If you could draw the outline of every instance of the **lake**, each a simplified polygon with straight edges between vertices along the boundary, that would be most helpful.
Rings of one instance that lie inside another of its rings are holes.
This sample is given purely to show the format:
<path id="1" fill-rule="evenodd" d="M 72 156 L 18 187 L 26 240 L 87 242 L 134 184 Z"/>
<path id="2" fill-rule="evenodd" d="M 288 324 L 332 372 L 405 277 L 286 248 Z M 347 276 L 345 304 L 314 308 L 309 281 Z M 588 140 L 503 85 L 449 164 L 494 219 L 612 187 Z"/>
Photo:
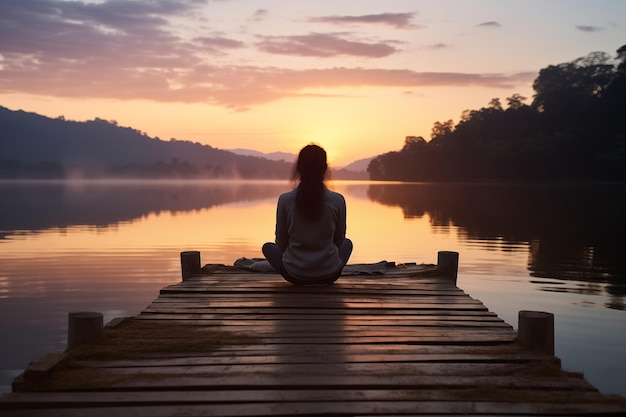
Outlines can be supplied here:
<path id="1" fill-rule="evenodd" d="M 565 369 L 581 372 L 602 392 L 626 395 L 626 305 L 626 268 L 623 239 L 626 207 L 624 185 L 434 184 L 411 184 L 360 182 L 330 182 L 329 187 L 345 195 L 348 209 L 348 234 L 355 246 L 350 264 L 382 261 L 436 263 L 438 250 L 458 251 L 460 255 L 458 286 L 516 328 L 519 310 L 549 311 L 555 314 L 555 350 Z M 0 182 L 0 392 L 8 392 L 12 381 L 33 359 L 65 349 L 68 311 L 86 310 L 103 312 L 105 322 L 117 317 L 134 316 L 158 296 L 159 288 L 180 281 L 180 251 L 201 250 L 202 263 L 232 264 L 239 257 L 261 257 L 261 244 L 274 238 L 275 204 L 279 194 L 290 189 L 289 182 L 241 181 L 135 181 L 78 181 L 74 182 Z"/>

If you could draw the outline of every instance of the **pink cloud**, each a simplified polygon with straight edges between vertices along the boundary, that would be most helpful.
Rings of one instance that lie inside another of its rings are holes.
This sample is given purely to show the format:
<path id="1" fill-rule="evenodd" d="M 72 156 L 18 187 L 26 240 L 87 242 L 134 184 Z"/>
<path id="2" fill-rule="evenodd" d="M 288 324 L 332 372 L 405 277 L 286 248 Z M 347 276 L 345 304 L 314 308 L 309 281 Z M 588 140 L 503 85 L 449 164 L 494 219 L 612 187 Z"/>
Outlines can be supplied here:
<path id="1" fill-rule="evenodd" d="M 0 93 L 25 93 L 62 97 L 129 99 L 144 99 L 165 102 L 202 102 L 240 110 L 285 98 L 311 96 L 316 88 L 351 87 L 399 87 L 405 89 L 436 86 L 479 86 L 501 88 L 530 83 L 535 75 L 526 73 L 509 75 L 498 74 L 438 73 L 419 72 L 403 69 L 334 68 L 298 70 L 263 66 L 217 65 L 209 63 L 205 57 L 206 52 L 225 54 L 245 46 L 242 42 L 221 36 L 209 36 L 188 40 L 181 38 L 168 26 L 167 19 L 173 16 L 187 16 L 198 11 L 201 1 L 156 1 L 148 3 L 116 1 L 92 4 L 46 0 L 2 2 L 0 13 L 0 52 L 2 59 L 0 70 Z M 333 56 L 384 57 L 397 52 L 391 43 L 372 43 L 349 39 L 349 34 L 314 34 L 301 36 L 265 37 L 257 46 L 268 53 L 291 54 L 319 57 Z"/>
<path id="2" fill-rule="evenodd" d="M 242 42 L 237 40 L 216 36 L 217 37 L 200 37 L 195 39 L 195 42 L 199 44 L 201 48 L 203 48 L 205 52 L 220 54 L 226 50 L 237 49 L 243 48 L 246 45 Z"/>
<path id="3" fill-rule="evenodd" d="M 350 24 L 380 24 L 390 26 L 401 29 L 415 29 L 420 27 L 411 23 L 411 21 L 416 13 L 383 13 L 381 14 L 375 14 L 355 16 L 326 16 L 309 18 L 309 21 L 314 22 L 335 24 L 339 25 Z"/>
<path id="4" fill-rule="evenodd" d="M 385 57 L 397 52 L 395 48 L 385 43 L 370 43 L 347 40 L 342 38 L 340 34 L 327 34 L 313 33 L 308 35 L 304 35 L 273 37 L 265 37 L 263 41 L 256 44 L 261 51 L 274 54 L 320 57 L 332 57 L 342 55 L 356 56 L 376 58 Z"/>
<path id="5" fill-rule="evenodd" d="M 430 49 L 434 49 L 436 50 L 449 48 L 449 45 L 444 43 L 438 42 L 439 43 L 432 44 L 427 47 Z"/>
<path id="6" fill-rule="evenodd" d="M 497 28 L 501 27 L 501 24 L 499 22 L 495 21 L 488 21 L 477 25 L 477 27 L 484 27 L 493 28 Z"/>
<path id="7" fill-rule="evenodd" d="M 266 19 L 269 14 L 270 13 L 266 10 L 262 9 L 257 9 L 254 13 L 250 19 L 251 21 L 256 22 L 262 21 Z"/>
<path id="8" fill-rule="evenodd" d="M 285 98 L 306 96 L 311 93 L 306 90 L 314 88 L 353 87 L 397 87 L 408 88 L 446 86 L 479 86 L 495 88 L 507 88 L 530 83 L 537 74 L 523 73 L 509 75 L 497 74 L 441 73 L 382 69 L 340 68 L 297 70 L 248 66 L 212 66 L 200 64 L 190 68 L 155 69 L 151 70 L 104 66 L 92 64 L 72 65 L 66 62 L 57 62 L 45 78 L 39 71 L 25 67 L 18 70 L 3 71 L 5 76 L 0 79 L 0 92 L 21 92 L 66 97 L 130 99 L 145 99 L 166 102 L 205 102 L 240 110 Z"/>

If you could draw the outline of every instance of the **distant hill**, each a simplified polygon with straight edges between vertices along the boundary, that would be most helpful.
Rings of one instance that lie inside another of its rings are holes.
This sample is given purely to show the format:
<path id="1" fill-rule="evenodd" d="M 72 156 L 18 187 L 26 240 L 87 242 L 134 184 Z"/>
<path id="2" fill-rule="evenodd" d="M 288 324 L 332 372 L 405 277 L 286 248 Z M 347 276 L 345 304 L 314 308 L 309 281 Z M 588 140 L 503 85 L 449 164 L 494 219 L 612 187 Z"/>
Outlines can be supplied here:
<path id="1" fill-rule="evenodd" d="M 296 160 L 297 156 L 296 154 L 282 152 L 278 152 L 264 153 L 259 151 L 248 149 L 237 148 L 233 149 L 228 149 L 226 150 L 234 153 L 238 155 L 251 156 L 260 157 L 276 161 L 284 161 L 292 163 Z"/>
<path id="2" fill-rule="evenodd" d="M 365 180 L 369 179 L 367 172 L 367 167 L 369 163 L 374 157 L 370 157 L 353 162 L 344 167 L 338 168 L 331 167 L 332 178 L 339 180 Z M 261 157 L 277 161 L 286 161 L 292 163 L 298 158 L 296 154 L 281 152 L 263 153 L 259 151 L 247 149 L 235 148 L 237 149 L 228 149 L 232 152 L 241 155 L 245 155 Z"/>
<path id="3" fill-rule="evenodd" d="M 355 161 L 344 167 L 343 168 L 343 169 L 356 172 L 366 172 L 369 164 L 371 160 L 375 158 L 376 157 L 368 157 L 370 158 L 365 158 Z"/>
<path id="4" fill-rule="evenodd" d="M 254 156 L 240 155 L 198 143 L 173 139 L 166 141 L 148 136 L 136 129 L 118 126 L 116 122 L 97 118 L 86 122 L 69 121 L 62 118 L 53 119 L 32 113 L 10 110 L 0 106 L 0 178 L 50 178 L 101 177 L 178 178 L 232 178 L 277 179 L 289 178 L 292 162 L 276 161 Z"/>

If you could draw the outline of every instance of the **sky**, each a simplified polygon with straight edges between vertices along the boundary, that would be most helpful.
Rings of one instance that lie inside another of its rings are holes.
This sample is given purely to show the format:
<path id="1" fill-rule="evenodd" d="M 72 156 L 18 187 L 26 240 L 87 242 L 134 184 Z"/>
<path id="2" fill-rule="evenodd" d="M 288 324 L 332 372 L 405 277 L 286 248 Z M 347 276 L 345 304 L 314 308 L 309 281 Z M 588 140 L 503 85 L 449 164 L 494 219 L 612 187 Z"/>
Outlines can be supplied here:
<path id="1" fill-rule="evenodd" d="M 151 137 L 194 141 L 222 149 L 244 148 L 267 152 L 281 151 L 296 153 L 307 143 L 318 143 L 327 150 L 331 166 L 340 167 L 351 162 L 401 148 L 406 136 L 422 136 L 429 141 L 432 125 L 437 121 L 458 120 L 463 111 L 485 107 L 492 98 L 505 99 L 519 93 L 532 102 L 532 83 L 540 69 L 579 58 L 599 50 L 614 56 L 617 49 L 626 43 L 626 0 L 296 0 L 117 0 L 95 1 L 36 0 L 0 0 L 0 106 L 79 121 L 101 118 L 145 132 Z"/>

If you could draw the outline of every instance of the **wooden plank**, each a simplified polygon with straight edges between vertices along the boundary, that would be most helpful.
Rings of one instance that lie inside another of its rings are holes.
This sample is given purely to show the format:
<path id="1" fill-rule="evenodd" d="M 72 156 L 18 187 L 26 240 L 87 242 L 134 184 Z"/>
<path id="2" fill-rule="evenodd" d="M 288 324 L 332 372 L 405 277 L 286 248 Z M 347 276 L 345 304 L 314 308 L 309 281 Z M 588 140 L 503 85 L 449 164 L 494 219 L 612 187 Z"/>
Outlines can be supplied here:
<path id="1" fill-rule="evenodd" d="M 285 344 L 308 344 L 320 346 L 331 344 L 335 345 L 358 344 L 382 344 L 393 343 L 416 344 L 460 344 L 469 345 L 492 344 L 508 344 L 516 341 L 516 335 L 509 333 L 494 334 L 490 333 L 476 334 L 473 338 L 471 334 L 433 335 L 390 335 L 350 336 L 341 335 L 335 336 L 313 336 L 309 335 L 300 337 L 299 336 L 268 334 L 258 336 L 262 343 Z M 145 343 L 154 342 L 155 339 L 137 337 L 132 340 L 136 343 Z M 168 338 L 170 342 L 178 340 L 183 344 L 186 339 Z"/>
<path id="2" fill-rule="evenodd" d="M 272 315 L 278 317 L 286 318 L 291 316 L 295 318 L 305 318 L 313 316 L 324 316 L 329 320 L 341 320 L 347 316 L 344 311 L 336 306 L 313 308 L 307 305 L 300 308 L 296 306 L 268 306 L 256 304 L 247 304 L 235 309 L 226 304 L 201 306 L 195 305 L 183 305 L 151 304 L 144 309 L 141 314 L 149 315 L 162 313 L 179 314 L 192 314 L 219 315 L 223 314 L 240 315 L 244 314 L 251 315 Z M 445 316 L 453 318 L 466 317 L 472 317 L 477 319 L 497 317 L 479 306 L 471 305 L 456 305 L 445 308 L 441 306 L 437 308 L 433 305 L 425 305 L 424 308 L 404 308 L 397 306 L 386 308 L 379 306 L 363 306 L 354 308 L 355 315 L 385 318 L 386 317 L 413 316 Z"/>
<path id="3" fill-rule="evenodd" d="M 351 287 L 339 287 L 335 288 L 317 287 L 305 287 L 310 290 L 305 294 L 325 294 L 342 295 L 347 294 L 362 295 L 379 294 L 383 292 L 387 294 L 404 295 L 431 294 L 454 295 L 466 295 L 463 291 L 455 287 L 448 285 L 425 284 L 420 286 L 397 286 L 390 288 L 381 284 L 376 285 L 362 285 L 357 288 Z M 273 285 L 187 285 L 178 284 L 173 286 L 169 286 L 162 289 L 159 294 L 186 295 L 197 293 L 217 294 L 220 293 L 238 293 L 242 294 L 255 292 L 260 293 L 283 294 L 301 294 L 306 293 L 299 287 L 277 287 Z"/>
<path id="4" fill-rule="evenodd" d="M 210 373 L 192 376 L 180 375 L 169 375 L 165 372 L 155 375 L 143 375 L 139 373 L 129 376 L 107 379 L 109 375 L 115 376 L 110 369 L 100 371 L 101 379 L 85 378 L 95 373 L 86 369 L 75 369 L 66 371 L 68 377 L 76 377 L 81 379 L 81 384 L 71 389 L 67 388 L 63 391 L 91 391 L 106 383 L 105 390 L 162 390 L 183 389 L 187 390 L 208 389 L 221 389 L 234 390 L 258 388 L 284 390 L 309 389 L 323 387 L 327 389 L 353 389 L 360 390 L 373 388 L 380 389 L 385 387 L 403 389 L 452 389 L 472 387 L 502 388 L 524 390 L 576 390 L 598 392 L 595 388 L 583 379 L 554 377 L 482 375 L 453 375 L 449 376 L 429 375 L 312 375 L 304 377 L 291 374 L 272 375 L 254 374 L 230 374 L 214 375 Z"/>
<path id="5" fill-rule="evenodd" d="M 448 310 L 452 309 L 461 310 L 475 310 L 482 311 L 487 309 L 482 304 L 465 302 L 440 304 L 436 303 L 420 303 L 417 305 L 411 305 L 399 303 L 371 302 L 373 303 L 353 303 L 327 302 L 323 305 L 316 305 L 315 303 L 305 302 L 299 305 L 295 300 L 281 305 L 271 301 L 242 301 L 238 303 L 238 307 L 251 307 L 278 308 L 285 309 L 314 308 L 319 310 L 348 308 L 363 309 L 406 309 Z M 233 303 L 229 301 L 217 301 L 209 303 L 154 303 L 150 306 L 159 306 L 159 304 L 166 304 L 169 308 L 190 309 L 201 309 L 209 307 L 222 307 L 227 308 L 232 307 Z"/>
<path id="6" fill-rule="evenodd" d="M 215 293 L 184 293 L 180 294 L 164 293 L 154 302 L 203 302 L 241 300 L 266 300 L 277 301 L 301 300 L 305 299 L 314 302 L 340 301 L 344 303 L 361 303 L 380 302 L 383 300 L 389 302 L 413 304 L 438 302 L 443 303 L 452 303 L 461 301 L 466 302 L 480 302 L 464 294 L 441 295 L 439 294 L 414 294 L 404 295 L 379 293 L 375 296 L 371 294 L 362 295 L 356 294 L 346 294 L 339 296 L 335 295 L 319 294 L 307 296 L 300 294 L 273 294 L 270 292 L 264 292 L 260 293 L 252 292 L 239 293 L 235 292 L 229 293 L 225 292 Z"/>
<path id="7" fill-rule="evenodd" d="M 396 362 L 382 363 L 378 362 L 336 363 L 278 363 L 256 364 L 241 363 L 221 364 L 199 364 L 156 366 L 145 366 L 142 360 L 136 360 L 132 366 L 108 366 L 103 362 L 104 366 L 91 368 L 90 372 L 94 369 L 106 370 L 106 374 L 108 378 L 118 375 L 139 375 L 143 378 L 149 378 L 153 376 L 172 378 L 179 376 L 189 378 L 196 376 L 200 378 L 222 378 L 225 374 L 236 375 L 262 375 L 267 378 L 281 378 L 287 375 L 297 375 L 298 386 L 308 386 L 310 378 L 321 378 L 327 380 L 331 378 L 342 378 L 347 375 L 354 379 L 361 376 L 371 378 L 373 384 L 380 385 L 386 384 L 385 380 L 389 378 L 396 378 L 404 376 L 415 379 L 421 379 L 433 376 L 452 378 L 463 376 L 499 377 L 503 375 L 515 375 L 527 369 L 527 363 L 478 363 L 474 362 L 460 363 L 455 362 L 447 363 L 432 363 Z M 76 366 L 86 365 L 88 362 L 77 361 Z M 90 366 L 98 363 L 89 362 Z"/>
<path id="8" fill-rule="evenodd" d="M 227 356 L 213 355 L 186 357 L 149 358 L 124 359 L 120 360 L 83 360 L 76 362 L 82 366 L 103 368 L 140 367 L 198 366 L 236 364 L 297 364 L 360 363 L 422 363 L 426 364 L 435 363 L 492 363 L 505 364 L 520 363 L 524 364 L 535 361 L 549 362 L 542 356 L 526 352 L 515 355 L 513 354 L 496 356 L 483 354 L 419 354 L 393 353 L 373 354 L 349 354 L 320 352 L 310 353 L 305 356 L 299 354 L 276 352 L 274 354 L 266 352 L 255 352 L 255 354 L 248 354 L 242 352 L 235 356 L 231 355 Z M 560 362 L 557 358 L 553 358 L 551 362 L 559 366 Z"/>
<path id="9" fill-rule="evenodd" d="M 146 316 L 163 312 L 171 312 L 213 314 L 237 314 L 241 315 L 270 314 L 274 314 L 278 316 L 293 316 L 326 315 L 342 317 L 347 315 L 346 310 L 339 308 L 293 308 L 259 307 L 233 308 L 233 306 L 220 307 L 212 306 L 208 306 L 201 308 L 176 308 L 165 305 L 152 304 L 141 312 L 141 316 Z M 420 308 L 406 309 L 378 308 L 374 309 L 360 308 L 351 308 L 350 311 L 357 315 L 371 315 L 374 313 L 378 316 L 386 316 L 391 315 L 395 316 L 404 315 L 432 315 L 445 314 L 449 316 L 489 316 L 496 317 L 495 313 L 490 312 L 485 309 L 474 309 L 470 310 L 437 308 Z"/>
<path id="10" fill-rule="evenodd" d="M 191 417 L 224 416 L 286 416 L 309 415 L 379 415 L 383 416 L 398 415 L 444 416 L 457 415 L 488 415 L 547 416 L 607 415 L 611 413 L 616 415 L 623 410 L 618 404 L 587 404 L 585 410 L 576 409 L 572 404 L 554 403 L 515 403 L 459 401 L 388 401 L 338 402 L 319 401 L 311 402 L 290 402 L 282 401 L 235 404 L 179 404 L 154 406 L 148 405 L 89 408 L 85 407 L 57 409 L 55 415 L 62 415 L 68 417 L 82 417 L 87 415 L 95 417 L 109 417 L 115 415 L 131 417 L 166 417 L 180 415 Z M 44 417 L 51 417 L 50 410 L 33 409 L 26 412 L 22 410 L 8 410 L 5 416 Z"/>
<path id="11" fill-rule="evenodd" d="M 244 357 L 248 355 L 299 355 L 305 362 L 308 358 L 320 355 L 330 358 L 334 356 L 342 356 L 346 359 L 352 355 L 363 354 L 381 355 L 388 354 L 424 355 L 447 354 L 487 355 L 496 358 L 512 354 L 525 354 L 529 352 L 520 348 L 517 344 L 503 346 L 495 345 L 429 345 L 394 343 L 382 344 L 326 345 L 322 352 L 317 345 L 292 343 L 288 344 L 265 343 L 261 344 L 237 345 L 219 345 L 213 350 L 201 353 L 201 357 Z M 537 360 L 552 361 L 554 357 L 539 353 L 535 353 L 537 356 Z M 198 357 L 197 353 L 188 352 L 175 354 L 181 358 Z M 171 355 L 154 352 L 149 357 L 171 357 Z"/>
<path id="12" fill-rule="evenodd" d="M 373 282 L 336 283 L 331 285 L 305 286 L 296 286 L 287 282 L 275 282 L 252 280 L 247 282 L 241 281 L 222 282 L 218 281 L 207 283 L 193 283 L 185 282 L 169 285 L 162 288 L 165 293 L 169 290 L 176 291 L 227 291 L 240 292 L 253 291 L 266 292 L 270 291 L 280 294 L 286 293 L 295 294 L 356 294 L 361 293 L 368 294 L 378 290 L 393 293 L 439 292 L 463 293 L 463 290 L 450 283 L 434 282 L 387 281 Z"/>
<path id="13" fill-rule="evenodd" d="M 256 299 L 261 300 L 309 300 L 320 301 L 339 300 L 345 303 L 358 303 L 379 302 L 383 300 L 398 302 L 416 303 L 417 301 L 456 302 L 460 300 L 476 301 L 466 294 L 462 293 L 444 295 L 440 294 L 415 293 L 411 294 L 387 294 L 381 291 L 374 294 L 355 294 L 351 293 L 337 294 L 330 294 L 318 293 L 316 294 L 290 293 L 254 292 L 250 291 L 242 292 L 207 292 L 186 292 L 184 297 L 179 296 L 182 294 L 163 293 L 156 301 L 166 301 L 170 300 L 177 301 L 185 300 L 194 301 L 221 300 L 231 300 L 235 299 L 242 300 Z"/>
<path id="14" fill-rule="evenodd" d="M 281 318 L 273 319 L 266 315 L 262 318 L 240 315 L 238 317 L 226 318 L 216 314 L 162 313 L 157 315 L 159 320 L 176 320 L 182 323 L 191 321 L 195 325 L 218 326 L 277 326 L 286 327 L 290 326 L 305 327 L 313 326 L 315 327 L 332 325 L 333 322 L 341 321 L 345 328 L 360 326 L 382 327 L 397 326 L 414 328 L 421 327 L 480 327 L 489 328 L 493 327 L 512 328 L 507 323 L 490 318 L 485 319 L 477 318 L 473 320 L 466 318 L 455 316 L 432 319 L 403 319 L 395 317 L 389 319 L 385 318 L 363 318 L 345 317 L 340 319 L 332 316 L 318 316 L 319 318 L 310 317 L 299 319 L 287 316 Z"/>
<path id="15" fill-rule="evenodd" d="M 233 333 L 240 333 L 244 332 L 257 337 L 269 333 L 275 333 L 279 335 L 291 335 L 295 337 L 302 335 L 312 335 L 327 336 L 344 334 L 346 336 L 370 336 L 379 335 L 400 336 L 404 335 L 441 336 L 450 333 L 450 326 L 425 326 L 419 329 L 409 326 L 343 326 L 324 324 L 313 326 L 299 326 L 295 324 L 278 324 L 274 323 L 264 324 L 256 324 L 226 325 L 212 321 L 208 322 L 203 320 L 193 321 L 188 319 L 182 320 L 173 319 L 169 321 L 174 324 L 201 326 L 209 330 L 227 330 Z M 473 334 L 478 335 L 490 333 L 495 334 L 509 334 L 514 332 L 511 328 L 504 326 L 458 326 L 459 334 Z"/>
<path id="16" fill-rule="evenodd" d="M 365 327 L 339 326 L 333 327 L 325 326 L 307 327 L 270 325 L 264 327 L 258 326 L 240 326 L 228 330 L 234 333 L 245 333 L 255 337 L 266 339 L 271 338 L 291 337 L 296 338 L 307 338 L 318 337 L 323 339 L 332 338 L 339 339 L 343 336 L 347 339 L 370 338 L 391 338 L 395 337 L 406 338 L 437 338 L 443 341 L 448 340 L 469 339 L 478 339 L 486 337 L 500 337 L 512 340 L 516 339 L 516 334 L 511 328 L 459 328 L 452 332 L 445 328 L 431 327 L 426 327 L 416 330 L 410 327 L 403 327 L 379 326 L 371 328 Z M 213 330 L 207 326 L 207 330 Z"/>
<path id="17" fill-rule="evenodd" d="M 299 390 L 247 389 L 237 390 L 157 391 L 130 392 L 124 391 L 85 392 L 17 393 L 7 396 L 4 402 L 6 408 L 32 405 L 33 407 L 50 406 L 58 407 L 71 405 L 78 406 L 94 403 L 124 406 L 140 403 L 144 404 L 163 405 L 175 403 L 236 403 L 270 401 L 278 402 L 313 401 L 340 401 L 344 402 L 365 401 L 404 401 L 409 400 L 418 401 L 457 401 L 464 396 L 470 395 L 474 388 L 462 388 L 457 390 L 409 389 L 365 389 L 361 390 L 341 389 L 307 389 Z M 574 399 L 570 390 L 555 390 L 545 391 L 538 389 L 529 394 L 527 400 L 586 402 L 598 400 L 598 393 L 593 391 L 576 391 Z M 495 390 L 492 396 L 494 400 L 517 396 L 520 392 L 513 390 Z"/>

